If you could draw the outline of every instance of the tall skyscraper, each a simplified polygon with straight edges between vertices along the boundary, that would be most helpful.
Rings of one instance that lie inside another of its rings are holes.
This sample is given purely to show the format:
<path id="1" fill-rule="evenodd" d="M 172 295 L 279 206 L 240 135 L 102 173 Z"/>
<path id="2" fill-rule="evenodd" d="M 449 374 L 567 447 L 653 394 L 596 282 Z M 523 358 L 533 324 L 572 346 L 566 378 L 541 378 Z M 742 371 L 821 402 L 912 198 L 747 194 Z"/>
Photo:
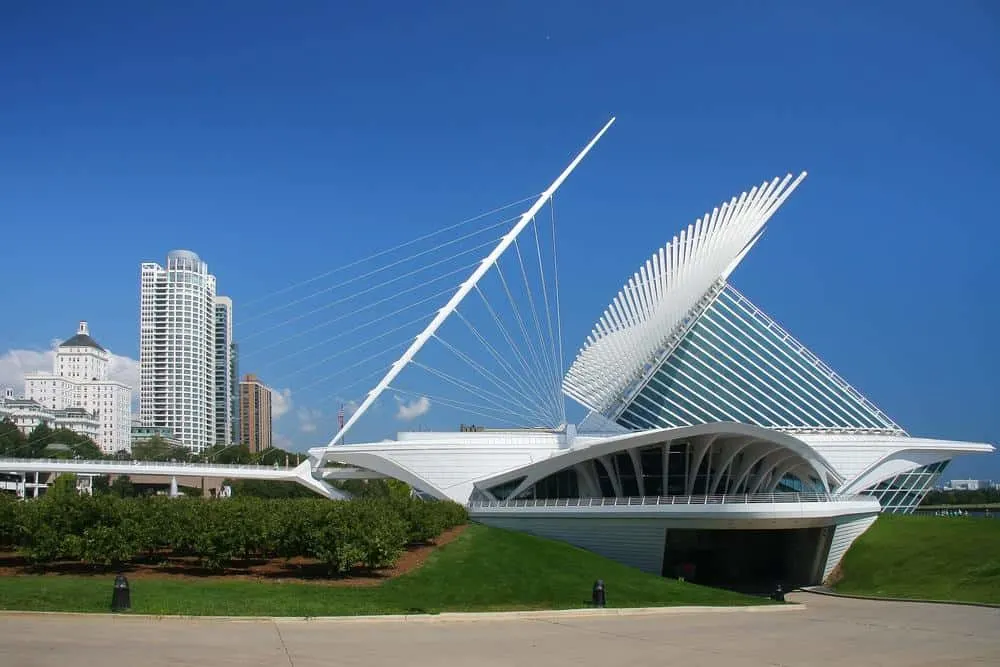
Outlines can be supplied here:
<path id="1" fill-rule="evenodd" d="M 272 427 L 271 390 L 252 374 L 246 374 L 240 384 L 240 407 L 239 411 L 241 424 L 240 431 L 242 444 L 247 445 L 251 452 L 260 452 L 272 446 Z"/>
<path id="2" fill-rule="evenodd" d="M 215 316 L 216 278 L 208 272 L 207 264 L 191 251 L 175 250 L 168 254 L 165 268 L 155 263 L 142 263 L 141 269 L 140 376 L 140 419 L 143 426 L 167 428 L 186 446 L 198 452 L 215 443 L 216 428 L 215 357 Z"/>
<path id="3" fill-rule="evenodd" d="M 77 333 L 58 346 L 53 363 L 53 372 L 25 375 L 25 398 L 35 401 L 44 407 L 58 412 L 75 408 L 83 408 L 97 423 L 95 442 L 105 454 L 111 454 L 121 451 L 130 451 L 131 439 L 131 420 L 130 409 L 132 390 L 127 384 L 109 379 L 111 356 L 90 334 L 87 322 L 81 320 Z"/>
<path id="4" fill-rule="evenodd" d="M 235 347 L 233 341 L 233 306 L 231 298 L 216 295 L 215 301 L 215 443 L 231 444 L 237 442 L 234 438 L 234 389 L 236 385 L 234 375 L 234 357 Z"/>

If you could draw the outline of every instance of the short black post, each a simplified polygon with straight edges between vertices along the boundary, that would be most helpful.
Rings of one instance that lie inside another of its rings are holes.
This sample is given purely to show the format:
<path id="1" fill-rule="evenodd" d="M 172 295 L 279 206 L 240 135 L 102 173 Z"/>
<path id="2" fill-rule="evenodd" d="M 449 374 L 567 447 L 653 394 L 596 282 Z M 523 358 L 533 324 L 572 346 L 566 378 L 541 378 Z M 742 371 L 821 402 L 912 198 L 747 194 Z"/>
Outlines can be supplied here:
<path id="1" fill-rule="evenodd" d="M 775 592 L 772 595 L 772 599 L 776 601 L 783 602 L 785 601 L 785 595 L 782 587 L 780 583 L 777 584 Z"/>
<path id="2" fill-rule="evenodd" d="M 592 602 L 594 606 L 602 608 L 606 606 L 606 592 L 603 580 L 597 580 L 593 586 L 592 595 Z"/>
<path id="3" fill-rule="evenodd" d="M 130 590 L 127 578 L 123 574 L 119 574 L 115 577 L 111 607 L 112 612 L 116 612 L 129 611 L 131 607 L 130 598 Z"/>

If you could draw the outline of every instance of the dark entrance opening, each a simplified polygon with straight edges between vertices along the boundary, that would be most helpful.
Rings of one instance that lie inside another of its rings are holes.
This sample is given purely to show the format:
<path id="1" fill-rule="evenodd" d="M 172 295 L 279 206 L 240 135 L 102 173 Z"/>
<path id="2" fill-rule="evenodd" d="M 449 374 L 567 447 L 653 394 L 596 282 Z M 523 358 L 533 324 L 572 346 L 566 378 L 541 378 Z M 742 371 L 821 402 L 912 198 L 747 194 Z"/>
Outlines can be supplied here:
<path id="1" fill-rule="evenodd" d="M 682 577 L 695 583 L 730 589 L 753 594 L 769 594 L 779 583 L 786 591 L 801 586 L 820 583 L 823 566 L 833 532 L 831 528 L 803 528 L 795 529 L 738 530 L 667 529 L 662 575 L 674 578 Z"/>

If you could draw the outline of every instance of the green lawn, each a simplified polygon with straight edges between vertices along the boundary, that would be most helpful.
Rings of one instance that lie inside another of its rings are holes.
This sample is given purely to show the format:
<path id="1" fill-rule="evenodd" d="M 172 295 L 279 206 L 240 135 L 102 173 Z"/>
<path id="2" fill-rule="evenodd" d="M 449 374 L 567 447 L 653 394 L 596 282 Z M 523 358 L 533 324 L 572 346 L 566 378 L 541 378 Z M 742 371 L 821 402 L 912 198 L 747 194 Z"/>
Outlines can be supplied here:
<path id="1" fill-rule="evenodd" d="M 332 587 L 319 584 L 204 580 L 139 579 L 131 581 L 133 612 L 152 614 L 314 616 L 461 611 L 514 610 L 578 608 L 587 605 L 594 580 L 604 578 L 610 607 L 767 604 L 765 600 L 649 575 L 567 544 L 474 524 L 457 539 L 434 553 L 421 568 L 376 587 Z M 107 611 L 110 604 L 113 576 L 0 576 L 0 610 Z"/>
<path id="2" fill-rule="evenodd" d="M 1000 510 L 1000 503 L 968 503 L 964 504 L 936 505 L 919 506 L 918 511 L 958 510 L 966 510 L 979 509 Z"/>
<path id="3" fill-rule="evenodd" d="M 841 564 L 842 578 L 834 587 L 836 591 L 845 593 L 905 598 L 1000 603 L 1000 520 L 983 518 L 882 515 L 874 525 L 851 547 Z"/>

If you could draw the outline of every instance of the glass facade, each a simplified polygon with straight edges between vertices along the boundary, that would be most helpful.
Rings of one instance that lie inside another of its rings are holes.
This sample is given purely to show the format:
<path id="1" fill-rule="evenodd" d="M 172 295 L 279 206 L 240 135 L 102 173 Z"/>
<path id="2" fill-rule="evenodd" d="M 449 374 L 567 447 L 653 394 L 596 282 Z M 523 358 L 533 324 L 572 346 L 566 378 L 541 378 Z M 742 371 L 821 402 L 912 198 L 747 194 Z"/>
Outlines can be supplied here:
<path id="1" fill-rule="evenodd" d="M 879 500 L 883 512 L 907 514 L 912 513 L 919 505 L 934 483 L 948 465 L 950 459 L 913 469 L 907 472 L 881 482 L 864 490 L 863 494 L 873 496 Z"/>
<path id="2" fill-rule="evenodd" d="M 747 423 L 769 428 L 874 430 L 901 433 L 900 428 L 728 284 L 715 300 L 706 308 L 681 341 L 630 402 L 616 421 L 629 429 L 661 428 L 722 421 Z"/>

